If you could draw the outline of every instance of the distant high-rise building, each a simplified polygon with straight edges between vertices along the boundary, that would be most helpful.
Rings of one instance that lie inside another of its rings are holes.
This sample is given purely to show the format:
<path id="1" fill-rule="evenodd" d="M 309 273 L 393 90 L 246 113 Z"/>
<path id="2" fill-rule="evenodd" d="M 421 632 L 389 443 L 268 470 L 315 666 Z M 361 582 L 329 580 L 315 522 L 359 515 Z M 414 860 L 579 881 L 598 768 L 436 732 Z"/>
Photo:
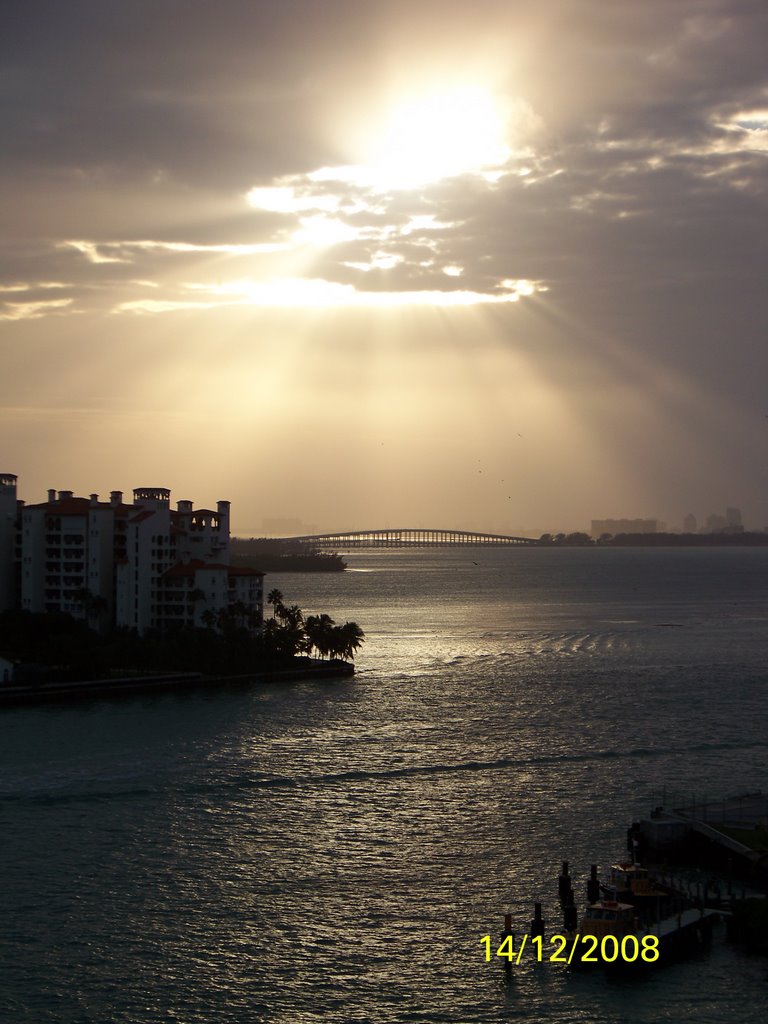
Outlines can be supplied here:
<path id="1" fill-rule="evenodd" d="M 727 526 L 732 528 L 741 529 L 743 526 L 741 509 L 730 507 L 726 509 L 726 515 L 725 517 Z"/>
<path id="2" fill-rule="evenodd" d="M 683 531 L 686 533 L 696 533 L 698 526 L 697 517 L 691 513 L 690 513 L 683 518 Z"/>
<path id="3" fill-rule="evenodd" d="M 727 525 L 725 517 L 718 514 L 713 513 L 708 515 L 705 522 L 705 532 L 716 532 L 724 529 Z"/>
<path id="4" fill-rule="evenodd" d="M 641 534 L 656 533 L 658 529 L 658 521 L 654 519 L 602 519 L 591 521 L 591 536 L 596 539 L 605 534 L 613 535 L 624 534 Z"/>

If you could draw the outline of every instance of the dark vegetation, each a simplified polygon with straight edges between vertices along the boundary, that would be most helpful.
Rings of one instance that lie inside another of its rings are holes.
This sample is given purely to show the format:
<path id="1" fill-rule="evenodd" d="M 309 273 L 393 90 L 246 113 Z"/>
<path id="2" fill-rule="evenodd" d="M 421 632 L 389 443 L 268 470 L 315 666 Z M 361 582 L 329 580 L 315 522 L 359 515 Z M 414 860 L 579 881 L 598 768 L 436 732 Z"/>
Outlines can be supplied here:
<path id="1" fill-rule="evenodd" d="M 585 546 L 592 545 L 594 542 L 587 533 L 577 532 L 568 534 L 562 533 L 552 534 L 548 533 L 542 534 L 538 542 L 539 544 L 549 546 Z"/>
<path id="2" fill-rule="evenodd" d="M 264 572 L 280 572 L 343 571 L 347 565 L 339 554 L 322 553 L 305 542 L 290 540 L 263 538 L 230 538 L 230 560 L 232 565 L 259 569 Z"/>
<path id="3" fill-rule="evenodd" d="M 705 534 L 677 533 L 618 534 L 616 535 L 604 534 L 597 540 L 593 540 L 587 533 L 579 532 L 567 534 L 543 534 L 538 543 L 545 546 L 637 546 L 658 547 L 667 546 L 674 547 L 759 546 L 768 545 L 768 532 L 748 532 L 718 532 Z"/>
<path id="4" fill-rule="evenodd" d="M 768 955 L 768 901 L 763 897 L 753 897 L 732 902 L 732 916 L 728 921 L 728 931 L 730 939 L 744 944 L 750 952 Z"/>
<path id="5" fill-rule="evenodd" d="M 715 826 L 718 831 L 732 838 L 765 857 L 768 858 L 768 825 L 760 824 L 753 828 L 746 828 L 727 826 L 720 824 Z"/>
<path id="6" fill-rule="evenodd" d="M 351 660 L 366 638 L 363 631 L 354 621 L 338 625 L 326 614 L 304 616 L 298 605 L 286 606 L 283 602 L 283 594 L 275 588 L 269 594 L 267 600 L 273 607 L 273 617 L 265 622 L 262 639 L 269 647 L 274 646 L 281 656 L 310 655 L 315 651 L 322 659 L 327 657 L 344 660 Z"/>
<path id="7" fill-rule="evenodd" d="M 149 631 L 141 637 L 131 630 L 117 629 L 105 635 L 90 629 L 85 622 L 64 614 L 36 614 L 20 611 L 0 613 L 0 654 L 17 663 L 16 683 L 44 680 L 88 680 L 140 673 L 192 671 L 212 676 L 225 676 L 285 668 L 296 668 L 311 657 L 351 660 L 364 641 L 364 633 L 355 622 L 337 626 L 328 615 L 304 617 L 298 606 L 284 607 L 280 595 L 274 605 L 274 616 L 266 622 L 261 633 L 252 636 L 235 609 L 231 615 L 220 616 L 216 623 L 221 630 L 185 628 L 163 633 Z"/>

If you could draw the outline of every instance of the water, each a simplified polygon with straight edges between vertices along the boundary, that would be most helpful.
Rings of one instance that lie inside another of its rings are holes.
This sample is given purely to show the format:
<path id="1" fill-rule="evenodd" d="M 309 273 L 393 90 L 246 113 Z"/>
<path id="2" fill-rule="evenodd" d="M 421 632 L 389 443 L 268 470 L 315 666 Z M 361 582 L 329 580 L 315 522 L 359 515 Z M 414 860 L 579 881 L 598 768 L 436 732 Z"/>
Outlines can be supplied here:
<path id="1" fill-rule="evenodd" d="M 656 550 L 455 550 L 448 552 L 357 552 L 346 575 L 269 575 L 288 603 L 358 621 L 368 634 L 355 680 L 162 695 L 3 711 L 0 721 L 0 1016 L 1 1024 L 209 1022 L 348 1022 L 633 1021 L 755 1022 L 763 1019 L 768 964 L 718 941 L 705 957 L 621 982 L 524 960 L 505 986 L 499 962 L 485 963 L 481 936 L 497 934 L 507 909 L 521 930 L 539 899 L 554 931 L 558 863 L 567 857 L 577 878 L 622 852 L 628 822 L 657 803 L 663 786 L 709 798 L 738 789 L 767 788 L 768 549 Z"/>

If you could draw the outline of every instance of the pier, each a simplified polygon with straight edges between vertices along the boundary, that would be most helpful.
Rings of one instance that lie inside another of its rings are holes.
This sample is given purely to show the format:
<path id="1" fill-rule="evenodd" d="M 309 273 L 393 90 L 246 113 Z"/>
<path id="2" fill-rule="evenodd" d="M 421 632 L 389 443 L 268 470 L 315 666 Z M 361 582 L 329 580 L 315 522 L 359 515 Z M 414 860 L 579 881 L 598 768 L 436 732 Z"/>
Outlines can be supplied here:
<path id="1" fill-rule="evenodd" d="M 684 800 L 672 798 L 671 809 L 667 810 L 662 803 L 653 809 L 649 818 L 634 824 L 632 830 L 639 844 L 640 857 L 645 862 L 698 865 L 717 870 L 731 880 L 764 890 L 768 885 L 768 795 L 761 792 L 740 794 L 720 799 L 692 798 Z"/>
<path id="2" fill-rule="evenodd" d="M 333 679 L 355 675 L 354 663 L 335 659 L 323 660 L 315 658 L 296 657 L 293 661 L 262 667 L 251 672 L 224 676 L 212 676 L 197 672 L 141 674 L 107 677 L 90 680 L 54 680 L 0 685 L 0 709 L 6 706 L 37 704 L 47 702 L 72 702 L 78 699 L 121 697 L 138 693 L 172 691 L 184 692 L 198 689 L 245 685 L 302 682 L 306 680 Z"/>

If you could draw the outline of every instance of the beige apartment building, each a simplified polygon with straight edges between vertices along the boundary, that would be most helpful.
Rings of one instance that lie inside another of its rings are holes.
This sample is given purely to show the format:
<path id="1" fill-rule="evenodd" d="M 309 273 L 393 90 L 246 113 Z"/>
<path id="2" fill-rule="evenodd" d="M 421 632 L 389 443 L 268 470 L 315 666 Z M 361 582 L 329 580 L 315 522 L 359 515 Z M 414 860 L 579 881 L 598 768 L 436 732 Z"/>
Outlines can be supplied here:
<path id="1" fill-rule="evenodd" d="M 142 634 L 148 630 L 213 625 L 227 610 L 252 631 L 260 627 L 263 615 L 263 574 L 256 570 L 229 566 L 230 502 L 218 501 L 215 509 L 194 508 L 192 501 L 180 500 L 172 510 L 168 488 L 136 488 L 131 503 L 124 502 L 122 491 L 111 491 L 109 501 L 100 501 L 97 493 L 78 498 L 72 491 L 49 491 L 46 502 L 28 505 L 16 498 L 17 477 L 12 474 L 0 474 L 0 610 L 18 607 L 33 612 L 64 612 L 86 620 L 96 628 L 126 627 Z"/>

